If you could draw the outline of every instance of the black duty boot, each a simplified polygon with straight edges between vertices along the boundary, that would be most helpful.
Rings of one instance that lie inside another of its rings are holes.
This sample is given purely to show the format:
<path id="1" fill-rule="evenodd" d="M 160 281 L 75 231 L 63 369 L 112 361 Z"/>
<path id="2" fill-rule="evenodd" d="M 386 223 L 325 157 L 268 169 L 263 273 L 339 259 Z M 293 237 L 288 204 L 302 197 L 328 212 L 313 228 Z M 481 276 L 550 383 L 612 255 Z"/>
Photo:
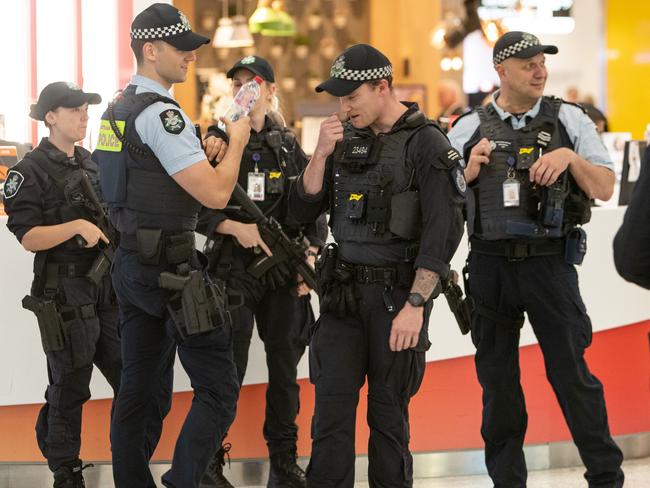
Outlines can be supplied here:
<path id="1" fill-rule="evenodd" d="M 82 473 L 83 469 L 94 466 L 90 464 L 83 466 L 81 460 L 79 460 L 73 464 L 61 466 L 54 473 L 54 481 L 53 488 L 85 488 L 85 484 Z"/>
<path id="2" fill-rule="evenodd" d="M 267 488 L 306 488 L 306 478 L 305 473 L 301 467 L 297 465 L 296 461 L 297 457 L 295 447 L 292 450 L 271 455 L 270 460 L 271 466 Z"/>
<path id="3" fill-rule="evenodd" d="M 199 484 L 199 488 L 234 488 L 234 486 L 227 480 L 223 474 L 223 468 L 225 465 L 225 457 L 228 456 L 228 463 L 230 466 L 230 458 L 228 453 L 232 446 L 230 443 L 225 443 L 215 454 L 208 466 Z"/>

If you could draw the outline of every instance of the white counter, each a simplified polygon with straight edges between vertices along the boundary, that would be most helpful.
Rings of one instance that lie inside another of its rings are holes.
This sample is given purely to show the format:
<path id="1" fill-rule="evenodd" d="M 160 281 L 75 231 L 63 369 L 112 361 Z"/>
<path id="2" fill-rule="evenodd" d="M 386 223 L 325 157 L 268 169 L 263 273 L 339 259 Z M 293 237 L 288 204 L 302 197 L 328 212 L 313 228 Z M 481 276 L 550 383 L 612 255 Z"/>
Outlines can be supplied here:
<path id="1" fill-rule="evenodd" d="M 6 227 L 6 217 L 0 217 L 0 248 L 4 255 L 0 280 L 0 307 L 3 319 L 0 328 L 0 405 L 41 403 L 47 379 L 44 353 L 42 352 L 36 320 L 32 313 L 22 309 L 20 304 L 23 296 L 29 292 L 32 275 L 32 254 L 25 252 Z M 617 327 L 645 320 L 650 318 L 650 296 L 648 292 L 624 281 L 616 274 L 612 254 L 612 243 L 614 235 L 622 221 L 625 208 L 595 208 L 591 223 L 586 226 L 588 234 L 588 252 L 583 265 L 578 268 L 582 293 L 595 331 Z M 428 362 L 473 354 L 474 350 L 469 337 L 460 334 L 445 301 L 441 299 L 436 301 L 430 324 L 430 337 L 433 344 L 427 355 Z M 256 336 L 253 341 L 245 384 L 267 382 L 263 346 Z M 95 372 L 91 387 L 94 398 L 110 397 L 110 389 L 100 373 Z M 177 361 L 175 391 L 190 390 L 189 381 Z M 464 240 L 452 262 L 452 267 L 461 272 L 467 253 L 467 244 Z M 537 342 L 528 323 L 522 331 L 521 345 Z M 306 356 L 299 365 L 299 377 L 308 377 Z"/>

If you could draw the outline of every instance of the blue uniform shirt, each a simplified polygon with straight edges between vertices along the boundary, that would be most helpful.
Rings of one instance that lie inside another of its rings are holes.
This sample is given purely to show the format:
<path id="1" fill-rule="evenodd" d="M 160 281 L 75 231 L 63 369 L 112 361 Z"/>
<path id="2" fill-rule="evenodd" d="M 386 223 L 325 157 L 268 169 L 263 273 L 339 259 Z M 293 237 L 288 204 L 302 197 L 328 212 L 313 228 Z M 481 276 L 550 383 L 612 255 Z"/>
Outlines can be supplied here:
<path id="1" fill-rule="evenodd" d="M 135 120 L 135 128 L 143 143 L 147 144 L 160 161 L 163 167 L 170 176 L 207 158 L 196 135 L 192 122 L 188 116 L 174 104 L 160 102 L 156 102 L 145 109 Z M 151 79 L 141 75 L 134 75 L 131 80 L 131 84 L 136 85 L 136 94 L 147 92 L 154 92 L 166 97 L 172 98 L 170 94 L 162 85 Z M 165 129 L 163 121 L 166 113 L 171 110 L 180 113 L 185 123 L 184 128 L 178 133 L 173 133 Z"/>
<path id="2" fill-rule="evenodd" d="M 592 120 L 579 108 L 570 104 L 562 103 L 558 116 L 574 146 L 574 151 L 583 158 L 593 164 L 606 167 L 614 172 L 614 165 L 600 137 Z M 479 126 L 479 115 L 474 112 L 459 119 L 448 134 L 450 141 L 454 148 L 464 155 L 464 146 L 472 137 Z M 491 103 L 503 121 L 509 120 L 515 130 L 521 129 L 537 115 L 540 109 L 541 97 L 535 104 L 520 120 L 504 110 L 495 103 L 500 93 L 496 91 Z"/>

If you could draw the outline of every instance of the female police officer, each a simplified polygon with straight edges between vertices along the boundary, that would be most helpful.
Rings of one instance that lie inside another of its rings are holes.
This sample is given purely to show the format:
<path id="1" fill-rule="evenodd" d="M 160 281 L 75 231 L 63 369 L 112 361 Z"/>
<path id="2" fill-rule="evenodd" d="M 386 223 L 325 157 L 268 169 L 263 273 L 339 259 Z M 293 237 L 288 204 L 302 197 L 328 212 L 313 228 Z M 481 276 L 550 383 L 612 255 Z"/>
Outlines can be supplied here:
<path id="1" fill-rule="evenodd" d="M 297 428 L 295 420 L 299 407 L 299 388 L 296 382 L 297 365 L 305 350 L 304 333 L 313 318 L 309 297 L 309 289 L 304 282 L 298 283 L 296 274 L 284 275 L 274 270 L 260 281 L 245 270 L 257 258 L 256 249 L 272 254 L 251 217 L 245 211 L 235 210 L 204 214 L 206 235 L 213 237 L 216 231 L 219 243 L 211 253 L 218 276 L 228 280 L 229 287 L 243 293 L 245 305 L 234 314 L 234 356 L 240 383 L 245 375 L 254 320 L 265 346 L 269 378 L 266 396 L 266 415 L 263 433 L 268 445 L 271 462 L 271 470 L 268 487 L 305 487 L 304 473 L 296 463 Z M 320 225 L 301 226 L 288 214 L 286 197 L 290 180 L 297 176 L 306 164 L 306 157 L 289 130 L 273 121 L 270 114 L 277 99 L 274 74 L 271 66 L 264 58 L 247 56 L 237 62 L 226 74 L 233 80 L 233 93 L 237 92 L 243 84 L 258 76 L 264 80 L 260 87 L 260 98 L 250 113 L 251 135 L 240 165 L 239 182 L 266 215 L 275 218 L 291 238 L 305 232 L 310 244 L 311 260 L 326 237 L 325 217 L 320 217 Z M 227 445 L 217 453 L 217 457 L 204 477 L 202 487 L 228 487 L 232 486 L 222 475 L 223 457 Z"/>
<path id="2" fill-rule="evenodd" d="M 34 271 L 35 275 L 30 296 L 25 297 L 23 305 L 36 313 L 47 359 L 49 384 L 36 426 L 38 444 L 54 475 L 54 486 L 68 488 L 83 487 L 82 466 L 79 460 L 82 406 L 90 397 L 89 384 L 94 363 L 98 366 L 116 393 L 120 383 L 120 347 L 117 335 L 117 309 L 108 273 L 100 274 L 94 265 L 101 256 L 98 245 L 109 245 L 109 236 L 97 226 L 102 208 L 93 208 L 89 202 L 95 197 L 93 188 L 84 187 L 81 179 L 89 177 L 94 185 L 97 181 L 97 167 L 90 157 L 90 152 L 74 144 L 85 138 L 88 119 L 88 104 L 97 104 L 102 100 L 98 94 L 86 93 L 73 83 L 57 82 L 46 86 L 31 109 L 30 117 L 43 121 L 49 129 L 49 135 L 9 172 L 4 186 L 5 208 L 9 217 L 7 225 L 27 251 L 35 253 Z"/>

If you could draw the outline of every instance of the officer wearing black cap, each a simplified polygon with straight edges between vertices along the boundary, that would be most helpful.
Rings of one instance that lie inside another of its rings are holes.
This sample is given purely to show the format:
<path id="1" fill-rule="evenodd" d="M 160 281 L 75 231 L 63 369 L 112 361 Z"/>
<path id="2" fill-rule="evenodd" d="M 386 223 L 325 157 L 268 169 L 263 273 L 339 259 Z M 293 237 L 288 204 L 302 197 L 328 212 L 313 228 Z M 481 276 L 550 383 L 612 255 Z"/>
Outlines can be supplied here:
<path id="1" fill-rule="evenodd" d="M 590 487 L 618 487 L 623 485 L 622 454 L 610 436 L 602 384 L 589 372 L 583 353 L 591 342 L 592 330 L 579 290 L 575 264 L 580 264 L 586 250 L 586 234 L 582 227 L 590 219 L 590 198 L 611 198 L 615 178 L 612 163 L 591 121 L 581 108 L 553 97 L 543 96 L 547 75 L 544 54 L 557 54 L 557 46 L 543 45 L 535 35 L 523 32 L 508 32 L 494 46 L 493 62 L 502 85 L 488 105 L 458 119 L 449 135 L 451 142 L 467 161 L 465 175 L 474 197 L 467 210 L 471 252 L 468 259 L 469 292 L 476 303 L 472 318 L 472 339 L 477 349 L 476 368 L 483 391 L 483 419 L 481 431 L 484 441 L 487 468 L 495 486 L 522 487 L 526 485 L 527 471 L 522 449 L 527 425 L 527 415 L 520 380 L 518 344 L 525 311 L 544 355 L 547 374 L 587 470 L 585 475 Z"/>
<path id="2" fill-rule="evenodd" d="M 199 255 L 194 248 L 194 232 L 200 207 L 221 208 L 227 203 L 237 178 L 242 151 L 249 137 L 248 117 L 234 123 L 225 121 L 231 142 L 225 154 L 214 145 L 204 153 L 190 120 L 167 90 L 186 79 L 188 67 L 197 57 L 193 51 L 210 40 L 193 32 L 186 17 L 172 5 L 156 3 L 137 15 L 132 24 L 131 43 L 137 62 L 137 74 L 103 115 L 96 150 L 93 155 L 100 168 L 102 189 L 109 208 L 111 220 L 121 235 L 113 266 L 113 279 L 121 316 L 120 328 L 123 360 L 122 390 L 116 401 L 111 433 L 114 479 L 117 487 L 156 486 L 148 466 L 162 429 L 162 422 L 171 405 L 174 357 L 177 352 L 194 390 L 194 398 L 177 442 L 171 468 L 161 479 L 166 487 L 195 487 L 234 416 L 239 387 L 232 355 L 232 341 L 226 298 L 221 285 L 205 280 Z M 215 155 L 221 162 L 215 169 L 207 161 Z"/>
<path id="3" fill-rule="evenodd" d="M 34 253 L 34 278 L 30 295 L 24 297 L 23 306 L 36 314 L 43 348 L 47 358 L 49 384 L 36 426 L 38 444 L 54 475 L 54 487 L 68 488 L 83 487 L 82 464 L 80 458 L 82 406 L 90 397 L 89 385 L 94 364 L 98 367 L 116 393 L 120 382 L 120 349 L 117 331 L 117 307 L 107 271 L 110 263 L 105 256 L 109 242 L 108 228 L 100 229 L 103 210 L 92 205 L 98 183 L 98 170 L 88 151 L 74 144 L 85 138 L 88 119 L 88 105 L 100 103 L 101 98 L 98 94 L 85 92 L 73 83 L 58 82 L 47 85 L 42 91 L 37 103 L 32 105 L 30 115 L 35 120 L 44 121 L 49 130 L 49 137 L 43 138 L 37 147 L 9 171 L 4 186 L 4 205 L 8 217 L 7 226 L 26 250 Z M 104 260 L 100 270 L 96 264 Z"/>
<path id="4" fill-rule="evenodd" d="M 261 281 L 246 271 L 260 256 L 254 250 L 271 253 L 252 217 L 232 203 L 225 210 L 204 212 L 201 229 L 217 245 L 209 246 L 212 269 L 220 278 L 227 280 L 228 286 L 244 294 L 244 306 L 233 314 L 234 342 L 234 356 L 240 384 L 245 376 L 254 322 L 265 345 L 269 381 L 266 394 L 266 409 L 263 433 L 268 445 L 271 464 L 268 488 L 296 488 L 305 487 L 305 474 L 296 462 L 297 425 L 295 421 L 299 408 L 299 387 L 297 383 L 297 366 L 305 350 L 307 332 L 314 319 L 310 303 L 309 289 L 293 269 L 272 269 Z M 290 185 L 306 165 L 307 159 L 292 132 L 272 119 L 277 103 L 274 72 L 269 62 L 258 56 L 246 56 L 235 63 L 226 75 L 232 79 L 233 95 L 256 75 L 262 78 L 260 97 L 249 114 L 251 123 L 250 138 L 243 155 L 239 175 L 239 183 L 267 216 L 275 219 L 290 238 L 306 237 L 310 243 L 309 258 L 312 267 L 316 254 L 323 245 L 327 236 L 327 227 L 324 214 L 308 225 L 300 225 L 288 211 L 287 197 Z M 231 444 L 227 444 L 218 452 L 200 487 L 232 487 L 223 474 L 224 454 Z"/>
<path id="5" fill-rule="evenodd" d="M 337 245 L 327 245 L 318 262 L 321 313 L 310 344 L 310 376 L 317 392 L 312 428 L 312 456 L 307 471 L 308 487 L 353 487 L 354 481 L 356 408 L 361 386 L 368 380 L 369 486 L 402 487 L 413 486 L 412 458 L 409 449 L 408 403 L 421 384 L 425 366 L 425 354 L 430 345 L 428 337 L 428 319 L 436 284 L 450 273 L 449 262 L 463 234 L 462 209 L 466 190 L 460 156 L 450 145 L 444 133 L 421 113 L 416 104 L 397 101 L 392 90 L 392 67 L 388 59 L 372 46 L 361 44 L 350 47 L 334 60 L 329 78 L 316 89 L 340 97 L 341 110 L 349 120 L 343 125 L 336 113 L 322 122 L 317 146 L 308 165 L 292 189 L 290 207 L 298 220 L 308 221 L 329 208 L 329 223 Z"/>

